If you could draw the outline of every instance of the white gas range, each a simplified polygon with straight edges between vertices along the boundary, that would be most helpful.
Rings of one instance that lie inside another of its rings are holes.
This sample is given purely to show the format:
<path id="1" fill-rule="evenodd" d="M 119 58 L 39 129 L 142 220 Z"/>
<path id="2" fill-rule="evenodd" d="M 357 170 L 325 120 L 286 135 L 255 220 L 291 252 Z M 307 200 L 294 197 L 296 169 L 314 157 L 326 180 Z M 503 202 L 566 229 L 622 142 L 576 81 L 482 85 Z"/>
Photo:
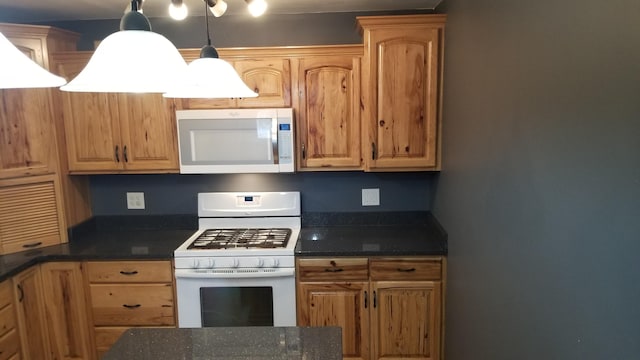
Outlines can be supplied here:
<path id="1" fill-rule="evenodd" d="M 225 192 L 221 193 L 199 193 L 198 201 L 199 230 L 174 251 L 179 327 L 230 326 L 295 326 L 295 272 L 294 251 L 300 230 L 300 192 Z"/>

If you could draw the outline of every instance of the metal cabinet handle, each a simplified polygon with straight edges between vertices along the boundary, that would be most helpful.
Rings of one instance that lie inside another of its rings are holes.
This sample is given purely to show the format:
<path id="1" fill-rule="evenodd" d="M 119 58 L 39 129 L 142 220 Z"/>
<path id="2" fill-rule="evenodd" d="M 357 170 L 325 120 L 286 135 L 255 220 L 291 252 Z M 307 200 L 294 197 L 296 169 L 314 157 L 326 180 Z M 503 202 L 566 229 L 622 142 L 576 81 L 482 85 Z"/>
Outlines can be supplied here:
<path id="1" fill-rule="evenodd" d="M 373 293 L 373 307 L 376 308 L 377 306 L 377 295 L 375 290 Z"/>
<path id="2" fill-rule="evenodd" d="M 22 302 L 24 298 L 24 292 L 21 284 L 17 284 L 17 288 L 19 293 L 18 300 L 20 302 Z"/>
<path id="3" fill-rule="evenodd" d="M 41 243 L 43 242 L 34 242 L 36 243 L 25 244 L 21 246 L 24 248 L 32 248 L 37 247 L 43 244 Z"/>
<path id="4" fill-rule="evenodd" d="M 119 151 L 119 147 L 117 144 L 115 147 L 115 156 L 116 162 L 120 163 Z"/>
<path id="5" fill-rule="evenodd" d="M 306 159 L 306 148 L 305 144 L 302 144 L 302 159 Z"/>
<path id="6" fill-rule="evenodd" d="M 137 304 L 133 305 L 123 304 L 122 306 L 126 308 L 132 309 L 141 307 L 141 304 Z"/>
<path id="7" fill-rule="evenodd" d="M 134 270 L 135 271 L 120 271 L 120 274 L 129 276 L 130 275 L 134 275 L 138 274 L 138 271 Z"/>
<path id="8" fill-rule="evenodd" d="M 371 147 L 372 145 L 372 160 L 375 160 L 376 158 L 376 154 L 377 150 L 376 148 L 376 144 L 372 142 Z"/>
<path id="9" fill-rule="evenodd" d="M 368 292 L 366 291 L 364 291 L 364 308 L 366 309 L 368 306 Z"/>
<path id="10" fill-rule="evenodd" d="M 124 162 L 128 162 L 127 148 L 126 144 L 123 148 L 123 152 Z"/>
<path id="11" fill-rule="evenodd" d="M 324 272 L 333 272 L 331 273 L 341 272 L 345 270 L 341 268 L 325 268 Z"/>
<path id="12" fill-rule="evenodd" d="M 413 272 L 417 270 L 414 268 L 403 269 L 401 268 L 397 268 L 397 271 L 402 272 Z"/>

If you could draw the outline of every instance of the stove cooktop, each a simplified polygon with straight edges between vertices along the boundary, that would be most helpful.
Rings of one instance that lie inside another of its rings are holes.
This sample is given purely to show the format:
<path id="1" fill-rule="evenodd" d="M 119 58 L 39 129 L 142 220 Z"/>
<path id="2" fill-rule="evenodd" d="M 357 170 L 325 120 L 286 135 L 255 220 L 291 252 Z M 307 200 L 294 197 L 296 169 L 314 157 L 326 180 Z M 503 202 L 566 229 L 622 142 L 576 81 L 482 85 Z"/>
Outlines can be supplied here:
<path id="1" fill-rule="evenodd" d="M 277 248 L 285 248 L 291 235 L 291 229 L 285 228 L 233 228 L 229 229 L 205 229 L 187 248 L 188 250 L 209 249 L 237 249 L 244 248 L 248 249 L 255 248 L 266 248 L 270 249 Z"/>

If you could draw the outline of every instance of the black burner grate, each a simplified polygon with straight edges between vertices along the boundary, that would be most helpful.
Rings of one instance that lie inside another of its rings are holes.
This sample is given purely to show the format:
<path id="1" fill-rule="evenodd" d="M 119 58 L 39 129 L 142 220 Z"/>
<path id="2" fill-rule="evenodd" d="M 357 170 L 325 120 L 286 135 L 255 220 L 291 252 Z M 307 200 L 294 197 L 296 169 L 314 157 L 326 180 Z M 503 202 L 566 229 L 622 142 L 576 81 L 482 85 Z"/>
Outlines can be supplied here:
<path id="1" fill-rule="evenodd" d="M 253 228 L 248 228 L 244 229 L 207 229 L 196 239 L 188 246 L 188 249 L 224 249 L 247 248 L 285 248 L 291 234 L 291 229 L 281 228 L 271 228 L 267 229 Z"/>

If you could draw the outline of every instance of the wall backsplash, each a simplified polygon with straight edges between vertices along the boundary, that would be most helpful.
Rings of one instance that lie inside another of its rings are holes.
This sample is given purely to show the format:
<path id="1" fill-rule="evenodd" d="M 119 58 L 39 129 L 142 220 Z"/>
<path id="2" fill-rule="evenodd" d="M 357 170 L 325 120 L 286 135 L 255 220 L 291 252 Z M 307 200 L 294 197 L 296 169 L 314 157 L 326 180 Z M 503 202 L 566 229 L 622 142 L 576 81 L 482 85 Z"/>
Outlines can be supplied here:
<path id="1" fill-rule="evenodd" d="M 197 214 L 197 193 L 217 191 L 301 191 L 302 212 L 424 211 L 430 210 L 433 198 L 433 182 L 437 173 L 425 172 L 389 173 L 338 172 L 316 172 L 312 173 L 277 174 L 237 174 L 203 175 L 166 174 L 158 175 L 96 175 L 91 177 L 91 191 L 94 216 L 120 215 Z M 361 188 L 380 188 L 380 206 L 361 206 Z M 126 205 L 126 192 L 144 192 L 146 209 L 142 210 L 127 210 Z"/>

